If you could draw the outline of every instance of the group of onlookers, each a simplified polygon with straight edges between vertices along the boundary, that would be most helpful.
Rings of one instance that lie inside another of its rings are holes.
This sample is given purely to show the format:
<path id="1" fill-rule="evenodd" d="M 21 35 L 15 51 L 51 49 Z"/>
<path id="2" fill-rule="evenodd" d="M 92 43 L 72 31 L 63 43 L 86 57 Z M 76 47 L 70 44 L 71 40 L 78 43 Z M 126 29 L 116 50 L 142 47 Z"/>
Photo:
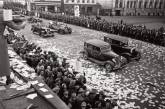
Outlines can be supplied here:
<path id="1" fill-rule="evenodd" d="M 79 72 L 75 71 L 73 67 L 69 64 L 66 58 L 60 59 L 58 55 L 56 53 L 49 51 L 44 51 L 39 47 L 38 47 L 33 43 L 28 42 L 23 35 L 20 37 L 16 36 L 12 30 L 8 29 L 11 33 L 6 35 L 8 43 L 13 45 L 13 48 L 17 54 L 19 54 L 22 58 L 22 59 L 26 60 L 28 65 L 35 69 L 35 71 L 39 77 L 41 77 L 50 88 L 66 103 L 70 109 L 113 109 L 117 104 L 115 100 L 111 98 L 107 99 L 106 96 L 103 91 L 98 91 L 95 89 L 89 90 L 86 86 L 86 81 L 85 74 L 80 76 Z"/>
<path id="2" fill-rule="evenodd" d="M 97 16 L 96 18 L 86 17 L 77 17 L 66 15 L 60 15 L 54 14 L 47 12 L 40 12 L 40 17 L 43 18 L 51 20 L 54 20 L 67 23 L 76 25 L 84 27 L 101 31 L 113 34 L 129 37 L 135 39 L 141 40 L 144 41 L 158 45 L 165 46 L 165 31 L 164 27 L 162 27 L 158 29 L 149 29 L 144 25 L 140 25 L 126 24 L 122 19 L 119 23 L 109 22 L 105 20 L 100 17 Z"/>

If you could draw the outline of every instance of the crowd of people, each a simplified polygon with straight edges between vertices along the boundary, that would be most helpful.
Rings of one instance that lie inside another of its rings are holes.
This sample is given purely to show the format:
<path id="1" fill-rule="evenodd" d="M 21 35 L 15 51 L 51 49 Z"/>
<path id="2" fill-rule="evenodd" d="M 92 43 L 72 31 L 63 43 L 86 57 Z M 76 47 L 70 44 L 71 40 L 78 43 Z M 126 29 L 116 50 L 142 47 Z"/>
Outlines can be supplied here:
<path id="1" fill-rule="evenodd" d="M 50 20 L 54 20 L 67 23 L 76 25 L 84 27 L 101 31 L 113 34 L 129 37 L 135 39 L 144 41 L 158 45 L 165 46 L 165 29 L 162 27 L 158 29 L 147 29 L 146 26 L 142 25 L 138 25 L 138 26 L 130 24 L 125 24 L 122 19 L 119 23 L 109 22 L 105 20 L 100 18 L 100 16 L 98 20 L 98 17 L 94 18 L 86 17 L 84 16 L 78 17 L 66 15 L 53 14 L 48 12 L 41 12 L 40 15 L 41 18 L 49 19 Z"/>
<path id="2" fill-rule="evenodd" d="M 158 29 L 147 29 L 145 25 L 141 25 L 137 26 L 132 24 L 125 24 L 122 19 L 119 23 L 109 22 L 103 19 L 102 20 L 100 16 L 96 16 L 96 18 L 91 18 L 87 16 L 83 16 L 79 17 L 72 16 L 61 14 L 55 14 L 48 12 L 37 12 L 37 15 L 43 18 L 51 20 L 54 20 L 67 23 L 76 25 L 84 27 L 101 31 L 113 34 L 129 37 L 135 39 L 144 41 L 158 45 L 165 46 L 165 31 L 164 27 L 162 27 Z M 34 11 L 28 12 L 22 5 L 15 3 L 10 3 L 6 2 L 5 1 L 4 6 L 5 9 L 20 10 L 25 14 L 25 13 L 29 15 L 35 15 L 36 11 Z"/>
<path id="3" fill-rule="evenodd" d="M 27 41 L 23 35 L 19 37 L 13 33 L 15 32 L 8 28 L 8 31 L 11 33 L 6 35 L 8 43 L 13 45 L 13 48 L 17 54 L 19 54 L 22 58 L 22 59 L 26 60 L 28 65 L 35 69 L 35 71 L 39 77 L 41 77 L 50 88 L 66 103 L 70 109 L 113 109 L 117 104 L 116 100 L 112 99 L 113 98 L 107 99 L 106 96 L 103 91 L 98 91 L 95 89 L 89 90 L 86 86 L 86 81 L 85 74 L 83 75 L 79 75 L 78 76 L 79 72 L 75 71 L 73 67 L 69 64 L 66 58 L 60 59 L 59 60 L 59 56 L 55 53 L 50 51 L 44 51 L 39 47 L 38 47 L 33 43 Z"/>

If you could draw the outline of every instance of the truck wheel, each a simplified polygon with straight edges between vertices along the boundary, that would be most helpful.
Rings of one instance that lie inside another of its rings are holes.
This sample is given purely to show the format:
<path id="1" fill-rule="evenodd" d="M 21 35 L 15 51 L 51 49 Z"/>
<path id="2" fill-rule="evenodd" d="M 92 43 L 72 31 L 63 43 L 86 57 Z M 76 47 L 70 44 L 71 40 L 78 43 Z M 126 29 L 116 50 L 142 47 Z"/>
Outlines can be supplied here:
<path id="1" fill-rule="evenodd" d="M 38 35 L 41 37 L 43 37 L 43 34 L 41 33 Z"/>
<path id="2" fill-rule="evenodd" d="M 68 30 L 69 32 L 70 35 L 72 32 L 72 30 L 71 29 Z"/>
<path id="3" fill-rule="evenodd" d="M 121 55 L 126 58 L 126 63 L 128 63 L 132 60 L 131 59 L 130 55 L 126 54 Z"/>
<path id="4" fill-rule="evenodd" d="M 137 57 L 136 61 L 139 61 L 141 57 L 141 55 L 142 54 L 138 53 L 138 59 Z"/>
<path id="5" fill-rule="evenodd" d="M 126 64 L 130 61 L 130 57 L 129 60 L 125 57 L 123 57 L 122 62 L 124 62 Z"/>
<path id="6" fill-rule="evenodd" d="M 73 31 L 69 31 L 69 34 L 73 33 L 71 32 Z"/>
<path id="7" fill-rule="evenodd" d="M 112 67 L 111 64 L 107 63 L 106 65 L 105 63 L 105 67 L 108 72 L 112 71 Z"/>
<path id="8" fill-rule="evenodd" d="M 59 30 L 60 35 L 61 34 L 64 34 L 64 31 L 63 30 Z"/>

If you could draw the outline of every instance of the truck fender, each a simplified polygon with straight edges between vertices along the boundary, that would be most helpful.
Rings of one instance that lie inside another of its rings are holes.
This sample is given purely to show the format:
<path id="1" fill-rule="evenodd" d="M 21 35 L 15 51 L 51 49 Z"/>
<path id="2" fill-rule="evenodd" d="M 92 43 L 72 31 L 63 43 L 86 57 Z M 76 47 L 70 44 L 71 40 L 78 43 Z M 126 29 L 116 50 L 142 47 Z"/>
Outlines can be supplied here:
<path id="1" fill-rule="evenodd" d="M 114 66 L 114 62 L 111 61 L 107 61 L 104 66 L 105 66 L 106 70 L 110 72 L 111 71 L 113 70 Z"/>

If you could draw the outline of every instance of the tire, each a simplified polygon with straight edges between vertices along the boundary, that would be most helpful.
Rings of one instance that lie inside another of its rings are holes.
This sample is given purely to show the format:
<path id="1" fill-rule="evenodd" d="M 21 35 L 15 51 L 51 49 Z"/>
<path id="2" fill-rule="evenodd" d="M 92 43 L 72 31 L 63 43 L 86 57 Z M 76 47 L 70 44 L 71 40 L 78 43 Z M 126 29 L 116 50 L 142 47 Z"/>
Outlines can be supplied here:
<path id="1" fill-rule="evenodd" d="M 69 34 L 73 33 L 71 32 L 73 31 L 69 31 Z"/>
<path id="2" fill-rule="evenodd" d="M 141 55 L 142 54 L 138 53 L 138 59 L 137 57 L 136 61 L 139 61 L 141 57 Z"/>
<path id="3" fill-rule="evenodd" d="M 72 30 L 71 29 L 68 30 L 69 32 L 70 35 L 72 32 Z"/>
<path id="4" fill-rule="evenodd" d="M 130 56 L 126 54 L 121 55 L 126 58 L 126 63 L 129 63 L 131 60 Z"/>
<path id="5" fill-rule="evenodd" d="M 126 63 L 126 65 L 129 61 L 126 57 L 122 57 L 124 58 L 124 63 Z"/>
<path id="6" fill-rule="evenodd" d="M 105 67 L 108 72 L 112 71 L 112 67 L 110 63 L 107 63 L 106 62 Z"/>
<path id="7" fill-rule="evenodd" d="M 60 35 L 61 34 L 64 34 L 64 31 L 63 30 L 59 30 Z"/>
<path id="8" fill-rule="evenodd" d="M 39 36 L 42 37 L 43 37 L 42 33 L 39 33 Z"/>

